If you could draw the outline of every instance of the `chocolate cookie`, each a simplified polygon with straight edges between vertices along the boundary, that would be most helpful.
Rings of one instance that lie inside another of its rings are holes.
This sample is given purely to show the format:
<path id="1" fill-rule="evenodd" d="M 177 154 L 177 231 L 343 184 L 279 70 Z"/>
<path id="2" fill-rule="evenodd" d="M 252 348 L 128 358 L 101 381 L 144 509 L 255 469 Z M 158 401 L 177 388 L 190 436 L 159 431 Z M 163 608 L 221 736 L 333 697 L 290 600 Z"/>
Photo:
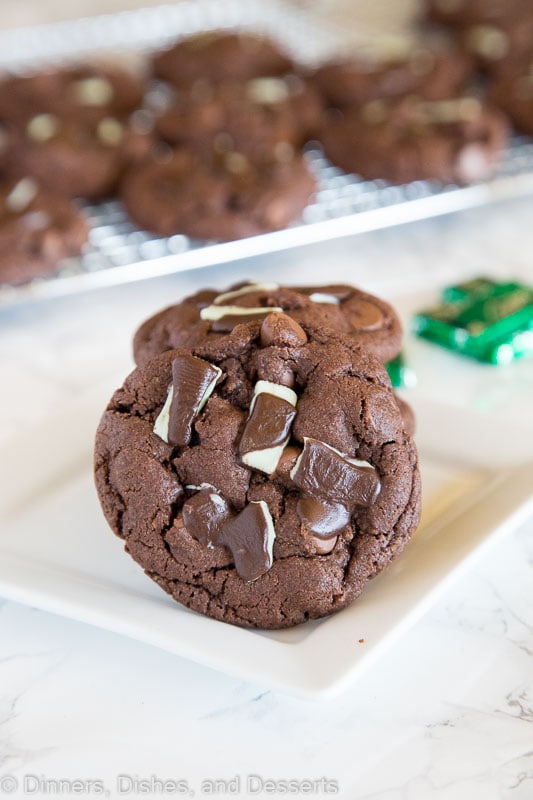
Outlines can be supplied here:
<path id="1" fill-rule="evenodd" d="M 218 85 L 207 81 L 198 81 L 190 91 L 177 91 L 173 103 L 157 118 L 156 127 L 161 136 L 172 145 L 188 145 L 200 150 L 214 146 L 219 152 L 237 151 L 253 158 L 261 157 L 277 149 L 282 154 L 288 147 L 299 148 L 318 127 L 322 119 L 323 105 L 320 96 L 314 88 L 294 74 L 286 76 L 253 78 L 243 83 L 226 82 Z"/>
<path id="2" fill-rule="evenodd" d="M 81 121 L 45 113 L 31 118 L 24 128 L 19 139 L 16 154 L 21 170 L 34 176 L 45 186 L 68 197 L 100 198 L 112 192 L 116 187 L 120 176 L 129 163 L 147 154 L 152 144 L 152 135 L 136 125 L 135 119 L 122 120 L 112 117 L 105 117 L 95 122 Z"/>
<path id="3" fill-rule="evenodd" d="M 463 50 L 456 47 L 433 47 L 417 46 L 406 57 L 390 59 L 375 59 L 359 57 L 326 63 L 313 73 L 311 80 L 323 94 L 330 105 L 341 109 L 362 105 L 376 99 L 391 98 L 413 93 L 427 100 L 448 99 L 462 92 L 473 74 L 473 63 Z"/>
<path id="4" fill-rule="evenodd" d="M 144 82 L 124 70 L 109 66 L 80 65 L 62 69 L 43 71 L 30 75 L 7 78 L 0 83 L 0 119 L 25 124 L 33 117 L 39 114 L 53 114 L 61 118 L 69 117 L 79 121 L 95 122 L 105 117 L 122 117 L 135 109 L 141 104 L 144 93 Z"/>
<path id="5" fill-rule="evenodd" d="M 56 269 L 62 259 L 79 253 L 88 236 L 88 229 L 82 216 L 67 200 L 42 190 L 32 178 L 25 177 L 19 180 L 12 180 L 0 182 L 0 283 L 21 284 L 35 277 L 51 273 Z"/>
<path id="6" fill-rule="evenodd" d="M 229 80 L 245 81 L 256 77 L 268 75 L 281 75 L 291 71 L 293 66 L 292 60 L 267 38 L 247 33 L 230 33 L 213 31 L 201 33 L 179 41 L 168 49 L 154 55 L 152 62 L 152 68 L 154 75 L 170 82 L 181 88 L 188 89 L 199 79 L 206 79 L 212 82 L 219 82 Z"/>
<path id="7" fill-rule="evenodd" d="M 241 153 L 233 152 L 200 157 L 194 151 L 183 149 L 174 152 L 171 158 L 162 162 L 150 160 L 132 169 L 122 183 L 121 196 L 128 213 L 137 224 L 162 236 L 180 233 L 196 238 L 225 241 L 242 238 L 280 229 L 298 217 L 314 195 L 316 181 L 302 157 L 289 154 L 281 154 L 288 160 L 253 163 Z"/>
<path id="8" fill-rule="evenodd" d="M 331 328 L 341 333 L 350 341 L 363 347 L 384 362 L 394 358 L 400 350 L 402 333 L 400 321 L 391 306 L 381 299 L 350 286 L 334 285 L 315 287 L 284 287 L 274 283 L 248 283 L 235 286 L 222 293 L 207 288 L 160 312 L 145 322 L 135 334 L 133 346 L 136 363 L 143 364 L 161 352 L 183 346 L 191 347 L 207 341 L 216 340 L 230 332 L 237 325 L 254 317 L 262 318 L 273 309 L 279 309 L 303 326 L 314 324 L 325 329 Z"/>
<path id="9" fill-rule="evenodd" d="M 97 431 L 95 458 L 96 484 L 104 513 L 114 532 L 124 539 L 126 550 L 163 589 L 180 603 L 216 619 L 245 627 L 284 628 L 339 611 L 355 599 L 369 581 L 402 551 L 417 526 L 420 509 L 420 487 L 416 449 L 406 432 L 385 369 L 369 354 L 330 331 L 302 327 L 289 317 L 278 315 L 238 326 L 227 336 L 194 348 L 167 351 L 135 371 L 114 395 Z"/>
<path id="10" fill-rule="evenodd" d="M 336 165 L 349 172 L 353 172 L 367 179 L 384 179 L 394 183 L 405 183 L 416 180 L 435 180 L 440 182 L 466 184 L 489 177 L 496 169 L 508 137 L 508 126 L 505 117 L 496 109 L 485 107 L 476 98 L 466 97 L 430 103 L 411 97 L 398 102 L 373 101 L 357 111 L 347 112 L 326 124 L 319 136 L 326 155 Z"/>

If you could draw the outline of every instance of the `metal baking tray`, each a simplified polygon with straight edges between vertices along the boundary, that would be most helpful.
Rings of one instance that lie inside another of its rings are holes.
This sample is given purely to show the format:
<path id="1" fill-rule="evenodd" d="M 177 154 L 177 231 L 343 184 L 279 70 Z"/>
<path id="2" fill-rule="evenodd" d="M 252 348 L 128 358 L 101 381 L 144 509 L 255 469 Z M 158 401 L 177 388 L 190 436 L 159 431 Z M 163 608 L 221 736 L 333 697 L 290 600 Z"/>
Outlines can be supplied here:
<path id="1" fill-rule="evenodd" d="M 0 308 L 35 299 L 50 298 L 207 266 L 392 226 L 533 193 L 533 140 L 518 136 L 510 143 L 497 176 L 466 188 L 423 181 L 393 187 L 384 181 L 364 181 L 335 168 L 325 159 L 318 146 L 308 148 L 306 157 L 319 182 L 316 200 L 305 209 L 302 219 L 284 230 L 225 243 L 198 241 L 179 234 L 163 240 L 134 226 L 117 199 L 97 204 L 82 204 L 90 225 L 90 241 L 82 257 L 67 260 L 56 274 L 18 287 L 0 286 Z M 357 44 L 368 45 L 371 32 L 347 30 L 325 24 L 325 20 L 280 0 L 186 0 L 181 3 L 0 32 L 0 69 L 21 72 L 47 64 L 94 57 L 126 58 L 161 47 L 179 37 L 214 28 L 250 29 L 270 35 L 302 63 L 312 65 Z"/>

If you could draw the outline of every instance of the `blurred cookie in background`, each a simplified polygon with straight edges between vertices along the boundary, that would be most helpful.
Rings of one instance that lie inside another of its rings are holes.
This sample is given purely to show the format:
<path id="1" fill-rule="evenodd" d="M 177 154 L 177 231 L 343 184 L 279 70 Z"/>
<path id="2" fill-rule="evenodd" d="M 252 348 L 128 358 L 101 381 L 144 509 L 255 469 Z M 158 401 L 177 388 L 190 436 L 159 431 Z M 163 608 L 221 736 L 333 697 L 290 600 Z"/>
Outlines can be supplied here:
<path id="1" fill-rule="evenodd" d="M 445 183 L 466 184 L 489 177 L 497 169 L 508 135 L 508 126 L 505 116 L 498 110 L 487 106 L 473 96 L 435 102 L 428 102 L 415 97 L 407 97 L 395 102 L 376 100 L 365 105 L 359 110 L 336 114 L 324 127 L 320 136 L 327 157 L 337 166 L 371 180 L 380 179 L 401 184 L 417 180 L 433 180 Z"/>
<path id="2" fill-rule="evenodd" d="M 43 190 L 33 178 L 25 177 L 18 180 L 4 180 L 0 182 L 0 284 L 21 284 L 36 277 L 52 273 L 57 269 L 62 259 L 79 254 L 88 237 L 87 225 L 81 213 L 69 202 L 56 194 Z"/>
<path id="3" fill-rule="evenodd" d="M 472 59 L 459 47 L 449 44 L 420 44 L 415 45 L 402 55 L 383 57 L 359 54 L 353 57 L 324 64 L 312 74 L 311 80 L 322 93 L 330 106 L 340 108 L 358 107 L 372 100 L 391 98 L 413 93 L 427 100 L 447 99 L 461 93 L 473 76 L 474 66 Z"/>
<path id="4" fill-rule="evenodd" d="M 270 76 L 254 78 L 241 83 L 232 81 L 216 84 L 206 80 L 197 80 L 190 90 L 176 91 L 166 109 L 156 118 L 156 130 L 163 139 L 173 145 L 185 145 L 198 149 L 213 147 L 221 153 L 236 151 L 251 157 L 263 157 L 277 147 L 282 151 L 284 147 L 300 148 L 314 133 L 322 123 L 323 103 L 320 95 L 314 87 L 295 74 L 282 76 Z"/>
<path id="5" fill-rule="evenodd" d="M 282 75 L 293 70 L 293 62 L 277 45 L 267 38 L 251 33 L 211 31 L 200 33 L 179 41 L 169 48 L 153 55 L 151 63 L 153 74 L 157 77 L 170 82 L 181 88 L 188 89 L 197 79 L 205 79 L 215 82 L 230 80 L 245 81 L 256 77 L 268 75 Z"/>
<path id="6" fill-rule="evenodd" d="M 177 149 L 162 160 L 150 159 L 132 168 L 122 183 L 121 196 L 128 213 L 137 224 L 162 236 L 180 233 L 196 238 L 228 241 L 280 229 L 298 217 L 315 194 L 316 181 L 302 156 L 290 154 L 282 160 L 271 159 L 253 162 L 240 152 L 229 152 L 221 155 L 215 152 L 199 155 L 191 149 Z"/>

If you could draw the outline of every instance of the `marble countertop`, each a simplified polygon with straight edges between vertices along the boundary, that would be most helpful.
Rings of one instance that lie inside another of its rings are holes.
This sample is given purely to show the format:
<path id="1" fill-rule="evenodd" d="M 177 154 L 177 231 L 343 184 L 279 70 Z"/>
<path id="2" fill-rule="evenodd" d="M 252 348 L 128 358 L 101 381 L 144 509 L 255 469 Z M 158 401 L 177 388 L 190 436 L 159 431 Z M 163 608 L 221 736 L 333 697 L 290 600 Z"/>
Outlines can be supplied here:
<path id="1" fill-rule="evenodd" d="M 0 599 L 0 800 L 4 797 L 208 796 L 201 781 L 221 780 L 219 797 L 283 797 L 282 791 L 268 792 L 267 779 L 312 781 L 305 797 L 342 797 L 348 800 L 530 800 L 533 796 L 533 519 L 492 549 L 344 695 L 320 705 L 297 701 L 102 630 Z M 101 381 L 125 373 L 131 368 L 130 338 L 140 320 L 202 283 L 222 286 L 249 277 L 316 282 L 335 280 L 335 264 L 353 264 L 353 280 L 371 290 L 384 266 L 400 280 L 403 271 L 422 263 L 432 270 L 453 263 L 474 276 L 486 268 L 533 281 L 531 200 L 523 200 L 362 236 L 210 269 L 0 312 L 0 448 L 30 426 L 39 423 Z M 47 0 L 46 4 L 34 1 L 3 0 L 1 27 L 136 5 L 128 0 Z M 359 2 L 315 0 L 327 14 L 378 13 L 390 23 L 404 15 L 409 2 Z"/>
<path id="2" fill-rule="evenodd" d="M 0 600 L 0 798 L 20 783 L 13 797 L 42 796 L 56 778 L 101 781 L 83 796 L 96 796 L 105 787 L 112 797 L 143 796 L 142 787 L 155 789 L 153 796 L 180 796 L 169 788 L 194 789 L 200 797 L 203 779 L 226 779 L 227 796 L 284 796 L 247 791 L 246 777 L 314 780 L 312 797 L 336 796 L 353 800 L 527 800 L 533 796 L 533 520 L 489 551 L 409 633 L 338 699 L 316 705 L 284 697 L 119 636 L 10 602 Z M 226 266 L 18 308 L 0 315 L 0 446 L 109 376 L 126 374 L 131 365 L 130 338 L 139 320 L 201 283 L 223 286 L 249 276 L 315 281 L 334 280 L 334 264 L 353 264 L 353 280 L 372 290 L 380 271 L 392 264 L 398 275 L 423 262 L 431 269 L 454 263 L 472 275 L 496 266 L 499 273 L 532 278 L 533 231 L 530 200 L 511 203 Z M 189 781 L 185 784 L 154 785 L 155 778 Z"/>

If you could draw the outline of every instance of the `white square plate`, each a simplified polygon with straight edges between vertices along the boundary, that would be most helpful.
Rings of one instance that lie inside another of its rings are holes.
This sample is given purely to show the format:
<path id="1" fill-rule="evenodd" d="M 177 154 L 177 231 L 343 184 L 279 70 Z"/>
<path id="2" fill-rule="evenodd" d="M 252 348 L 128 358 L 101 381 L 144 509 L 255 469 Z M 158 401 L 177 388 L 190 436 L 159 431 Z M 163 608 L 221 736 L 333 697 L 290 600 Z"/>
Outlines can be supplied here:
<path id="1" fill-rule="evenodd" d="M 470 565 L 486 545 L 514 529 L 533 509 L 533 464 L 529 463 L 533 433 L 531 409 L 532 363 L 521 362 L 499 370 L 470 363 L 426 343 L 413 340 L 407 343 L 409 358 L 420 378 L 418 387 L 406 396 L 416 409 L 424 495 L 423 524 L 406 550 L 386 572 L 372 581 L 358 602 L 333 617 L 281 632 L 259 632 L 242 629 L 205 618 L 174 603 L 123 552 L 122 543 L 110 533 L 100 510 L 92 482 L 92 443 L 96 425 L 113 387 L 102 387 L 37 428 L 18 437 L 0 452 L 0 595 L 124 634 L 247 680 L 299 697 L 322 699 L 342 691 L 435 601 L 455 576 Z M 422 299 L 412 293 L 406 306 L 423 307 Z"/>

